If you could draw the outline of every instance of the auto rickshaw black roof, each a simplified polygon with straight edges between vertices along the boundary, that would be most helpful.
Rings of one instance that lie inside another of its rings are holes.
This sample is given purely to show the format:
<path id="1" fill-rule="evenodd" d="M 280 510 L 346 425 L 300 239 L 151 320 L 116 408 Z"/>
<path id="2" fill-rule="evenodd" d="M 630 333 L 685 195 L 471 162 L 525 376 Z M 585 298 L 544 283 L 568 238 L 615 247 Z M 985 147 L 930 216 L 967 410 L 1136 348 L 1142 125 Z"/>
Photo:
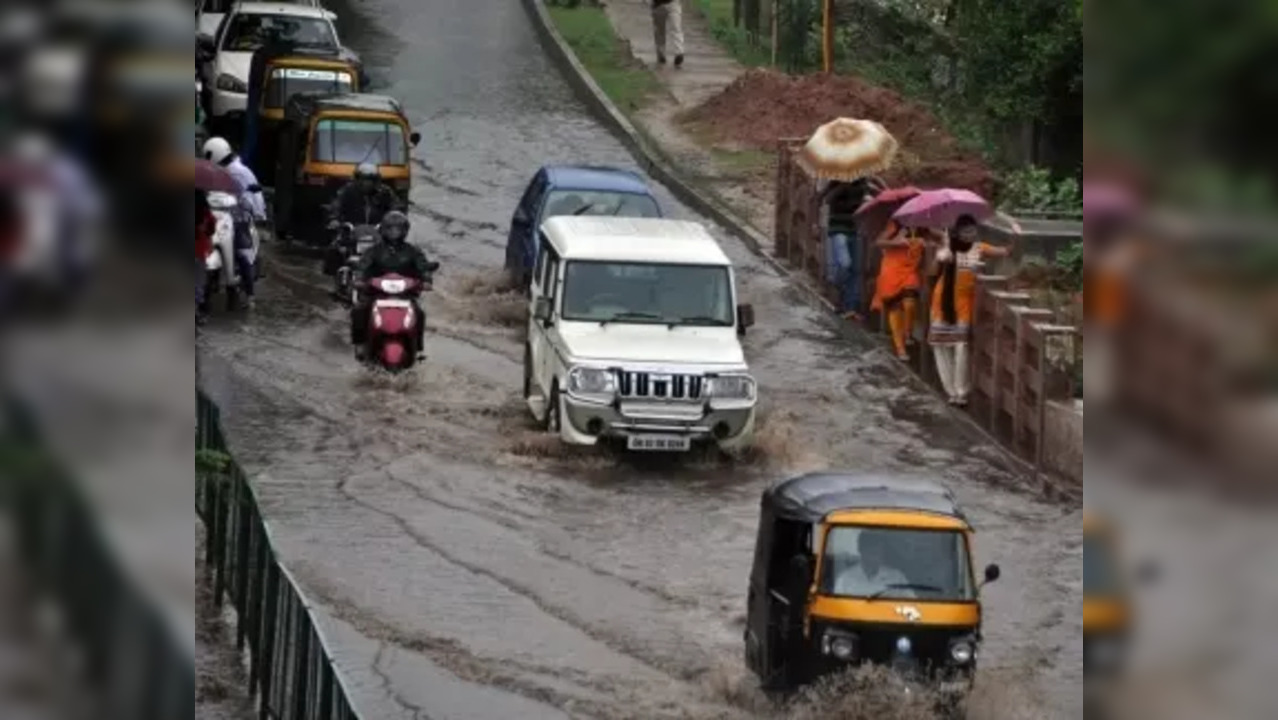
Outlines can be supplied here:
<path id="1" fill-rule="evenodd" d="M 305 120 L 322 111 L 349 111 L 385 113 L 404 117 L 402 107 L 397 100 L 389 96 L 360 93 L 335 94 L 331 93 L 297 93 L 290 98 L 286 112 L 286 117 L 296 120 Z"/>
<path id="2" fill-rule="evenodd" d="M 780 517 L 803 522 L 817 523 L 835 511 L 865 509 L 918 511 L 952 517 L 967 523 L 967 519 L 951 492 L 940 484 L 926 478 L 878 473 L 816 472 L 781 481 L 764 492 L 762 502 Z"/>

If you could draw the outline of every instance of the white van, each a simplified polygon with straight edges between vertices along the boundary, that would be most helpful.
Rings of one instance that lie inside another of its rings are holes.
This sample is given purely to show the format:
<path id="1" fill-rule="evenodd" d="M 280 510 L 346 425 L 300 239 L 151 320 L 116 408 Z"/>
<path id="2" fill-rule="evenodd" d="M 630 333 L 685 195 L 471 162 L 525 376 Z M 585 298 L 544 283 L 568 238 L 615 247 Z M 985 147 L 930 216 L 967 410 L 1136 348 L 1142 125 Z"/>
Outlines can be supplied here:
<path id="1" fill-rule="evenodd" d="M 530 286 L 528 339 L 524 360 L 524 395 L 534 417 L 568 444 L 593 445 L 602 437 L 624 439 L 629 450 L 687 451 L 694 441 L 713 441 L 726 451 L 746 447 L 753 438 L 758 386 L 749 372 L 738 336 L 754 323 L 753 307 L 738 303 L 732 264 L 704 227 L 694 222 L 658 219 L 565 216 L 548 219 L 539 229 L 539 250 Z"/>

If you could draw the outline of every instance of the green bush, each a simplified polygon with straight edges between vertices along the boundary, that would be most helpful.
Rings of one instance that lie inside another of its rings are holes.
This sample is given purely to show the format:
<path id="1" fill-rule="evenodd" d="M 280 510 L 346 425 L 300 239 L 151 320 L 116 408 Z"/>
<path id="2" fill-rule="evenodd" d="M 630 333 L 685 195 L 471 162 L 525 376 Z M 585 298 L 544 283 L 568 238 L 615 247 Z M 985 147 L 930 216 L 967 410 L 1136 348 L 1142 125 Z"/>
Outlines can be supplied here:
<path id="1" fill-rule="evenodd" d="M 1047 169 L 1034 166 L 1027 166 L 1003 174 L 1003 186 L 999 206 L 1009 210 L 1024 210 L 1066 212 L 1082 212 L 1082 197 L 1081 188 L 1077 180 L 1067 177 L 1055 181 Z"/>

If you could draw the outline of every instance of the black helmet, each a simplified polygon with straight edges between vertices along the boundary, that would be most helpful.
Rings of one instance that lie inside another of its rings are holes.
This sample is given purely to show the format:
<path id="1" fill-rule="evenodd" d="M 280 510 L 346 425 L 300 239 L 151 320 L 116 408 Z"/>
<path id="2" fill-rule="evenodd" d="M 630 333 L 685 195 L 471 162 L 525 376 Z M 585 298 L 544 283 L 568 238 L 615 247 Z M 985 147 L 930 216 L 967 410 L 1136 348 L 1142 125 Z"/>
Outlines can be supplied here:
<path id="1" fill-rule="evenodd" d="M 410 227 L 410 222 L 408 218 L 402 211 L 392 210 L 384 215 L 379 226 L 379 232 L 384 241 L 392 243 L 402 242 L 407 238 Z"/>
<path id="2" fill-rule="evenodd" d="M 380 173 L 377 165 L 369 162 L 359 163 L 355 171 L 354 177 L 358 180 L 368 180 L 373 181 L 380 180 Z"/>

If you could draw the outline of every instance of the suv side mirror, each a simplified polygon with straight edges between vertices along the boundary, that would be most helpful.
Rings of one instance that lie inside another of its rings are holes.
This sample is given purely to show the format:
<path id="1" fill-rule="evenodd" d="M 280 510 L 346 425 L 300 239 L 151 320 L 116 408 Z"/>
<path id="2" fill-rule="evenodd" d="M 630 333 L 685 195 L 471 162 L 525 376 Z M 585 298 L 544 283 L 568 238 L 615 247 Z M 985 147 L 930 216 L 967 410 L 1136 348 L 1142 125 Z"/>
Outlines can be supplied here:
<path id="1" fill-rule="evenodd" d="M 535 299 L 532 312 L 534 320 L 544 323 L 549 323 L 551 316 L 551 306 L 549 298 L 543 296 Z"/>
<path id="2" fill-rule="evenodd" d="M 983 584 L 988 584 L 997 581 L 1001 576 L 1001 568 L 996 564 L 991 564 L 986 566 L 984 573 L 984 580 Z"/>
<path id="3" fill-rule="evenodd" d="M 415 148 L 420 142 L 422 138 L 421 133 L 414 131 L 409 134 L 409 142 L 411 146 Z"/>
<path id="4" fill-rule="evenodd" d="M 751 304 L 741 304 L 737 306 L 738 324 L 738 329 L 742 334 L 749 328 L 754 326 L 756 321 L 754 309 Z"/>

